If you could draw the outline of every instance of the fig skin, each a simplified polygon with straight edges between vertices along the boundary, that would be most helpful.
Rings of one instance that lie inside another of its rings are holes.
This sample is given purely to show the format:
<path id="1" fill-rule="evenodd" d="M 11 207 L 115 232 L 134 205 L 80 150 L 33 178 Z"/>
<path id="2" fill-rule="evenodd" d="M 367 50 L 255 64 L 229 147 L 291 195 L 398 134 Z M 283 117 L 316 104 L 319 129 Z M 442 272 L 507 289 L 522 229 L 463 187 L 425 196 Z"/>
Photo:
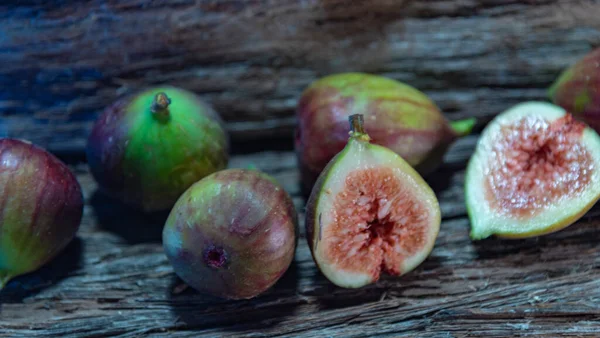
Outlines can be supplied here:
<path id="1" fill-rule="evenodd" d="M 180 198 L 172 209 L 163 231 L 163 243 L 165 251 L 177 275 L 190 286 L 203 293 L 227 299 L 246 299 L 255 297 L 270 288 L 287 270 L 293 259 L 297 242 L 297 214 L 290 197 L 270 176 L 254 170 L 242 169 L 227 169 L 213 174 L 192 185 Z"/>
<path id="2" fill-rule="evenodd" d="M 221 120 L 216 112 L 193 93 L 174 87 L 155 87 L 121 99 L 106 109 L 96 122 L 89 138 L 86 151 L 87 157 L 91 171 L 103 192 L 120 200 L 124 203 L 149 212 L 169 209 L 186 189 L 200 179 L 226 167 L 228 162 L 229 141 Z"/>
<path id="3" fill-rule="evenodd" d="M 600 131 L 600 48 L 597 48 L 586 55 L 576 63 L 565 69 L 549 89 L 548 94 L 551 101 L 563 108 L 580 120 L 585 122 L 599 133 Z"/>
<path id="4" fill-rule="evenodd" d="M 309 193 L 319 174 L 330 160 L 346 146 L 348 132 L 347 127 L 348 116 L 359 113 L 364 115 L 365 127 L 372 139 L 372 143 L 385 146 L 401 156 L 422 175 L 428 175 L 439 166 L 447 149 L 457 138 L 469 134 L 475 122 L 474 118 L 449 123 L 435 104 L 423 93 L 408 85 L 382 76 L 360 73 L 341 73 L 322 78 L 311 84 L 304 92 L 299 101 L 296 112 L 298 123 L 296 131 L 295 147 L 301 172 L 302 187 L 305 194 Z"/>
<path id="5" fill-rule="evenodd" d="M 391 166 L 398 169 L 419 187 L 419 195 L 429 203 L 430 221 L 430 227 L 428 231 L 428 239 L 418 253 L 408 260 L 412 261 L 402 267 L 405 268 L 392 274 L 398 276 L 410 272 L 423 262 L 431 253 L 438 235 L 441 221 L 441 211 L 434 192 L 415 169 L 410 166 L 405 160 L 391 150 L 384 147 L 370 142 L 370 135 L 365 132 L 366 128 L 363 127 L 363 117 L 358 114 L 349 117 L 352 128 L 347 144 L 342 151 L 335 155 L 318 177 L 307 202 L 306 209 L 305 227 L 307 243 L 314 261 L 318 268 L 330 281 L 338 286 L 346 288 L 359 288 L 377 281 L 379 277 L 370 280 L 360 279 L 341 281 L 330 275 L 333 268 L 329 267 L 323 258 L 318 255 L 316 247 L 321 240 L 323 228 L 322 215 L 317 215 L 317 210 L 322 199 L 336 193 L 326 189 L 326 183 L 336 174 L 335 170 L 340 168 L 338 164 L 345 156 L 349 156 L 351 152 L 378 153 L 380 157 L 385 157 L 387 166 Z M 358 170 L 361 165 L 367 168 L 373 168 L 374 163 L 366 164 L 356 163 L 357 167 L 348 170 Z"/>
<path id="6" fill-rule="evenodd" d="M 25 141 L 14 139 L 0 139 L 0 289 L 12 278 L 37 270 L 63 250 L 75 236 L 81 221 L 83 210 L 83 198 L 81 188 L 75 177 L 66 165 L 53 155 L 43 149 Z"/>

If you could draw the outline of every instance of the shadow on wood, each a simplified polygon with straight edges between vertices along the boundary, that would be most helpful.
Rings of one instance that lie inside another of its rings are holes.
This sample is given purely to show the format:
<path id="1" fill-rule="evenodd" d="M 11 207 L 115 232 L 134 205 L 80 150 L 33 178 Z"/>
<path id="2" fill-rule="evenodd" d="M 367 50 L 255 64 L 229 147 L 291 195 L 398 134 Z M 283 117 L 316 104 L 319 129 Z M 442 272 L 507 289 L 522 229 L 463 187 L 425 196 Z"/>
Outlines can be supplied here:
<path id="1" fill-rule="evenodd" d="M 4 289 L 0 290 L 0 304 L 7 303 L 17 303 L 22 302 L 24 298 L 31 297 L 66 278 L 74 271 L 78 269 L 82 266 L 83 258 L 83 243 L 77 236 L 59 255 L 38 270 L 22 276 L 17 277 L 8 282 Z"/>
<path id="2" fill-rule="evenodd" d="M 298 280 L 298 266 L 295 259 L 282 277 L 272 288 L 254 298 L 247 300 L 226 300 L 203 294 L 189 287 L 184 291 L 179 293 L 173 291 L 183 283 L 179 278 L 174 276 L 169 291 L 171 310 L 177 318 L 176 329 L 181 330 L 221 328 L 226 331 L 232 332 L 251 331 L 261 331 L 274 326 L 286 319 L 294 316 L 296 308 L 299 304 L 296 297 Z"/>
<path id="3" fill-rule="evenodd" d="M 90 202 L 100 227 L 105 230 L 118 235 L 130 244 L 147 243 L 160 243 L 162 238 L 162 231 L 166 220 L 169 214 L 169 211 L 146 213 L 123 204 L 111 198 L 98 190 L 93 194 Z"/>
<path id="4" fill-rule="evenodd" d="M 446 190 L 452 185 L 453 172 L 441 170 L 438 170 L 424 177 L 424 178 L 427 183 L 436 194 L 437 195 Z"/>
<path id="5" fill-rule="evenodd" d="M 522 267 L 524 265 L 538 263 L 543 260 L 543 254 L 547 252 L 553 252 L 560 251 L 562 247 L 575 246 L 579 248 L 586 247 L 590 250 L 599 249 L 598 243 L 600 243 L 600 233 L 592 222 L 578 222 L 566 228 L 554 233 L 531 238 L 519 239 L 505 239 L 493 237 L 474 242 L 473 245 L 476 250 L 479 260 L 496 259 L 501 259 L 507 262 L 506 258 L 512 255 L 519 258 L 518 265 Z M 563 255 L 570 255 L 571 253 L 564 251 Z M 530 262 L 523 258 L 530 257 Z"/>

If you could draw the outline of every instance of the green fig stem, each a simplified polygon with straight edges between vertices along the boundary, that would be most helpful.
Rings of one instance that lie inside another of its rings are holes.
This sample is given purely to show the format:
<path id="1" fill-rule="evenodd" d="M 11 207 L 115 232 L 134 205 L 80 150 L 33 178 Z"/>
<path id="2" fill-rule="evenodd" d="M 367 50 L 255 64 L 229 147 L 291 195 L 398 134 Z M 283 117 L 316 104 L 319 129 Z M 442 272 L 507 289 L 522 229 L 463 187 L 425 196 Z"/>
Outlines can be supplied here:
<path id="1" fill-rule="evenodd" d="M 171 102 L 171 100 L 164 92 L 160 92 L 155 96 L 150 109 L 154 116 L 161 117 L 167 117 L 169 114 L 169 110 L 168 108 Z"/>
<path id="2" fill-rule="evenodd" d="M 470 134 L 472 130 L 476 123 L 476 119 L 474 118 L 469 118 L 467 119 L 466 119 L 455 121 L 450 122 L 450 126 L 453 131 L 460 137 L 465 136 Z"/>
<path id="3" fill-rule="evenodd" d="M 1 272 L 0 270 L 0 292 L 12 278 L 12 276 L 4 272 Z"/>
<path id="4" fill-rule="evenodd" d="M 369 136 L 365 131 L 364 128 L 364 118 L 362 114 L 354 114 L 349 117 L 349 121 L 351 130 L 349 134 L 352 138 L 367 142 L 371 140 Z"/>

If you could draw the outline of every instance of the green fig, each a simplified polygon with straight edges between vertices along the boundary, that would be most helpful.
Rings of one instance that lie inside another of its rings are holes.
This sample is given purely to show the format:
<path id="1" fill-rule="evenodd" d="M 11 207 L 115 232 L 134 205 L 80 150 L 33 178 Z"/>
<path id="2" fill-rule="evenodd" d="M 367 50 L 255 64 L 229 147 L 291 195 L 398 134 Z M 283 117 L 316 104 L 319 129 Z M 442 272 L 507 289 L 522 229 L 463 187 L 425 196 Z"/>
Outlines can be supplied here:
<path id="1" fill-rule="evenodd" d="M 438 234 L 441 220 L 439 204 L 434 193 L 424 180 L 409 164 L 393 151 L 382 146 L 370 143 L 370 136 L 363 130 L 361 114 L 350 116 L 352 130 L 346 147 L 332 159 L 320 175 L 312 191 L 307 205 L 306 224 L 307 241 L 315 261 L 322 273 L 333 283 L 342 287 L 357 288 L 377 281 L 383 272 L 396 276 L 404 274 L 414 269 L 426 259 L 432 250 Z"/>
<path id="2" fill-rule="evenodd" d="M 173 87 L 156 87 L 122 99 L 111 106 L 102 114 L 95 124 L 88 141 L 87 150 L 87 157 L 92 174 L 98 182 L 100 189 L 130 205 L 149 211 L 165 210 L 171 208 L 182 193 L 191 185 L 202 178 L 226 167 L 228 162 L 228 137 L 216 112 L 193 93 Z"/>
<path id="3" fill-rule="evenodd" d="M 350 115 L 359 113 L 364 115 L 365 124 L 373 143 L 387 147 L 401 156 L 422 175 L 426 175 L 438 167 L 446 150 L 456 139 L 469 133 L 474 125 L 475 119 L 468 119 L 450 123 L 445 118 L 438 107 L 422 92 L 406 84 L 385 77 L 360 73 L 343 73 L 325 77 L 311 84 L 304 92 L 298 103 L 297 111 L 298 125 L 296 130 L 295 147 L 300 165 L 303 190 L 309 192 L 321 171 L 332 158 L 345 147 L 347 136 L 347 120 Z"/>
<path id="4" fill-rule="evenodd" d="M 494 235 L 507 238 L 521 238 L 538 236 L 560 230 L 575 222 L 596 203 L 600 197 L 600 138 L 595 131 L 573 117 L 560 107 L 545 102 L 526 102 L 518 105 L 498 115 L 484 130 L 467 168 L 465 180 L 465 197 L 468 213 L 471 220 L 471 236 L 475 241 Z"/>

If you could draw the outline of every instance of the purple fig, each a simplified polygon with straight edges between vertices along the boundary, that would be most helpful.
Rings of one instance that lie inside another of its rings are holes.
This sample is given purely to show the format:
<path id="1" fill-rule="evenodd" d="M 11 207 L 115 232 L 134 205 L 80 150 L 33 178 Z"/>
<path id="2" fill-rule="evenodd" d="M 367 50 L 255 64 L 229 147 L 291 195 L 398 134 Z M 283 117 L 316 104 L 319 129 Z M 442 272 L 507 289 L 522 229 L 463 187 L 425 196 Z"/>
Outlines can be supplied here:
<path id="1" fill-rule="evenodd" d="M 110 106 L 97 121 L 89 138 L 87 149 L 87 156 L 91 171 L 102 190 L 126 203 L 148 211 L 165 210 L 171 208 L 177 199 L 187 188 L 200 179 L 212 173 L 225 168 L 228 161 L 228 137 L 216 112 L 193 93 L 173 87 L 160 87 L 148 89 L 136 95 L 125 98 Z"/>
<path id="2" fill-rule="evenodd" d="M 597 48 L 585 56 L 579 61 L 565 70 L 554 83 L 549 90 L 549 97 L 555 104 L 562 107 L 578 119 L 585 122 L 596 131 L 600 131 L 600 48 Z"/>
<path id="3" fill-rule="evenodd" d="M 455 139 L 469 133 L 475 122 L 474 118 L 450 123 L 444 117 L 437 106 L 423 93 L 412 87 L 394 80 L 379 76 L 359 73 L 343 73 L 325 77 L 311 84 L 302 95 L 297 108 L 298 125 L 295 145 L 300 164 L 304 192 L 309 192 L 319 174 L 330 160 L 345 147 L 347 140 L 347 121 L 350 115 L 357 113 L 364 114 L 365 127 L 369 132 L 373 143 L 387 147 L 398 154 L 423 175 L 431 172 L 439 165 L 446 150 Z"/>
<path id="4" fill-rule="evenodd" d="M 194 184 L 182 195 L 173 208 L 167 220 L 163 233 L 163 243 L 165 251 L 177 274 L 188 284 L 201 292 L 220 297 L 234 299 L 252 298 L 268 289 L 283 275 L 293 260 L 296 243 L 297 217 L 291 198 L 274 180 L 267 175 L 254 170 L 240 169 L 231 169 L 218 172 L 207 177 Z"/>
<path id="5" fill-rule="evenodd" d="M 13 139 L 0 139 L 0 289 L 12 278 L 37 270 L 62 251 L 75 236 L 81 221 L 83 209 L 83 198 L 80 186 L 75 177 L 64 163 L 43 149 L 24 141 Z"/>

